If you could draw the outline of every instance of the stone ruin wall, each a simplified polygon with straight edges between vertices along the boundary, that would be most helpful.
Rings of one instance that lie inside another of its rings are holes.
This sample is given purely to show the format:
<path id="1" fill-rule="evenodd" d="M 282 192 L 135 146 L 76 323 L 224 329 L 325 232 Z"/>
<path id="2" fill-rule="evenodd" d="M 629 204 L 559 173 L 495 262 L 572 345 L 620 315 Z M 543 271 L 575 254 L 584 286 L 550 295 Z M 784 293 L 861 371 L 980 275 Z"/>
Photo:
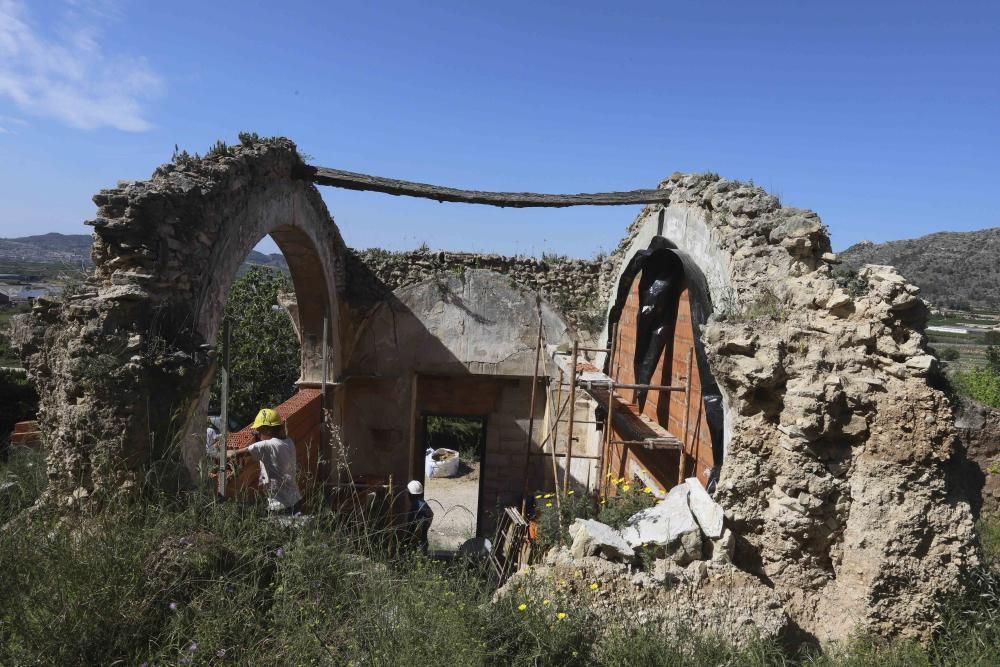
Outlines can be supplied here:
<path id="1" fill-rule="evenodd" d="M 87 223 L 94 227 L 94 272 L 63 304 L 39 299 L 31 316 L 16 323 L 12 338 L 42 399 L 38 418 L 49 455 L 47 499 L 72 506 L 140 487 L 151 472 L 169 489 L 187 485 L 203 446 L 203 429 L 195 415 L 207 407 L 208 389 L 214 376 L 216 354 L 214 347 L 226 297 L 241 262 L 264 235 L 271 233 L 292 267 L 293 280 L 305 282 L 321 308 L 324 297 L 337 315 L 336 285 L 342 285 L 344 244 L 315 186 L 293 177 L 293 170 L 302 162 L 293 143 L 285 139 L 260 140 L 249 137 L 245 144 L 199 158 L 182 157 L 157 169 L 150 181 L 126 182 L 97 194 L 98 216 Z M 193 446 L 186 446 L 185 433 L 196 433 Z M 304 375 L 315 365 L 303 364 Z M 310 339 L 316 347 L 315 325 Z"/>
<path id="2" fill-rule="evenodd" d="M 961 462 L 950 404 L 932 385 L 937 363 L 925 348 L 926 303 L 891 267 L 867 267 L 860 272 L 866 287 L 850 295 L 830 275 L 834 262 L 827 230 L 812 211 L 781 207 L 777 199 L 758 188 L 708 175 L 673 175 L 659 185 L 672 193 L 670 205 L 646 206 L 611 259 L 617 269 L 661 227 L 664 234 L 697 259 L 708 280 L 715 311 L 702 333 L 712 370 L 723 391 L 727 413 L 726 454 L 715 499 L 725 508 L 727 523 L 737 535 L 736 563 L 774 588 L 794 624 L 819 640 L 846 638 L 857 627 L 881 636 L 928 637 L 937 624 L 936 604 L 942 595 L 959 590 L 961 573 L 977 563 L 970 506 L 953 478 Z"/>
<path id="3" fill-rule="evenodd" d="M 560 305 L 606 299 L 623 262 L 664 218 L 666 237 L 682 235 L 708 278 L 716 313 L 702 331 L 710 363 L 727 399 L 727 445 L 717 497 L 738 540 L 736 563 L 774 588 L 790 617 L 803 631 L 822 639 L 846 637 L 856 626 L 883 636 L 928 636 L 937 622 L 935 602 L 958 588 L 961 572 L 977 563 L 970 507 L 951 477 L 959 463 L 951 409 L 943 394 L 928 384 L 937 367 L 922 334 L 927 309 L 914 288 L 886 266 L 862 269 L 864 289 L 850 295 L 834 281 L 828 233 L 814 212 L 787 208 L 758 188 L 714 177 L 674 175 L 659 186 L 671 191 L 671 204 L 646 207 L 608 263 L 567 262 L 558 269 L 543 261 L 450 253 L 358 254 L 390 289 L 464 267 L 491 268 Z M 299 230 L 324 251 L 323 266 L 347 301 L 364 302 L 374 287 L 347 251 L 314 186 L 289 176 L 301 161 L 290 141 L 254 142 L 208 158 L 160 167 L 149 182 L 121 184 L 96 196 L 94 275 L 63 307 L 42 301 L 14 337 L 43 401 L 39 418 L 49 449 L 50 495 L 71 502 L 138 483 L 148 468 L 183 468 L 169 438 L 189 416 L 176 411 L 203 389 L 214 363 L 212 310 L 220 307 L 239 262 L 280 217 L 305 216 L 310 222 Z M 334 314 L 339 312 L 338 294 L 329 293 Z M 214 274 L 230 274 L 213 286 Z"/>
<path id="4" fill-rule="evenodd" d="M 537 293 L 559 308 L 571 324 L 585 336 L 591 336 L 601 329 L 606 315 L 605 302 L 609 288 L 607 282 L 611 265 L 608 261 L 562 258 L 511 257 L 490 253 L 439 251 L 424 249 L 396 252 L 373 248 L 364 250 L 350 250 L 348 256 L 348 293 L 355 302 L 378 300 L 385 287 L 392 291 L 449 274 L 461 275 L 469 269 L 485 269 L 507 276 L 514 285 Z"/>

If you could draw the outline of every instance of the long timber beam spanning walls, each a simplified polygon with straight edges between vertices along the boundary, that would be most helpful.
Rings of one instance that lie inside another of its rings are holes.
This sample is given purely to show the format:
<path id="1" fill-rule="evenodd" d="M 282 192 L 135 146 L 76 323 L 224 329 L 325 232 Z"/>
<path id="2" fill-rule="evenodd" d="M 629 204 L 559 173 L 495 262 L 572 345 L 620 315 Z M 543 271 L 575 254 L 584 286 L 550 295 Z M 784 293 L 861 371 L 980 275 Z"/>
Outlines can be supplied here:
<path id="1" fill-rule="evenodd" d="M 296 176 L 318 184 L 354 190 L 378 192 L 398 196 L 407 196 L 430 199 L 442 202 L 477 204 L 514 208 L 543 207 L 555 208 L 587 205 L 604 206 L 669 203 L 669 192 L 662 190 L 650 189 L 618 192 L 584 194 L 550 194 L 472 191 L 379 177 L 335 169 L 304 165 L 297 170 Z"/>

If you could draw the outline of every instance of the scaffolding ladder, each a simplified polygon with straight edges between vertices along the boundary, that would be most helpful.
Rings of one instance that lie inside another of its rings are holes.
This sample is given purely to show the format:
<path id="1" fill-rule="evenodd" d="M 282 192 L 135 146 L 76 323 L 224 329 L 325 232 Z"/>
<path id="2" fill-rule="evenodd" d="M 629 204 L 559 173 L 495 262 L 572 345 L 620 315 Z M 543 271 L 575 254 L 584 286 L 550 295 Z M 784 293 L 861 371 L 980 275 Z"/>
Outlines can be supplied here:
<path id="1" fill-rule="evenodd" d="M 573 451 L 576 395 L 578 390 L 584 391 L 599 405 L 604 406 L 606 413 L 598 460 L 598 495 L 606 496 L 613 447 L 620 446 L 624 457 L 630 448 L 636 447 L 651 450 L 675 450 L 679 452 L 677 483 L 683 482 L 687 465 L 694 355 L 693 347 L 689 349 L 681 385 L 639 384 L 618 381 L 617 330 L 617 325 L 612 329 L 611 348 L 582 347 L 575 339 L 570 351 L 548 350 L 547 357 L 552 359 L 560 375 L 555 385 L 555 418 L 550 426 L 551 434 L 545 438 L 551 441 L 554 473 L 556 443 L 560 423 L 567 422 L 568 433 L 563 470 L 562 491 L 563 496 L 569 489 Z M 684 411 L 682 433 L 680 439 L 667 429 L 634 408 L 632 402 L 624 398 L 618 391 L 626 389 L 665 392 L 679 392 L 684 394 Z M 581 353 L 609 354 L 606 374 L 581 358 Z M 562 403 L 563 389 L 568 389 L 566 403 Z M 559 498 L 559 484 L 556 476 L 556 497 Z M 569 416 L 564 418 L 563 413 L 569 405 Z M 552 390 L 551 383 L 548 390 L 550 406 Z M 616 439 L 615 433 L 624 434 Z"/>

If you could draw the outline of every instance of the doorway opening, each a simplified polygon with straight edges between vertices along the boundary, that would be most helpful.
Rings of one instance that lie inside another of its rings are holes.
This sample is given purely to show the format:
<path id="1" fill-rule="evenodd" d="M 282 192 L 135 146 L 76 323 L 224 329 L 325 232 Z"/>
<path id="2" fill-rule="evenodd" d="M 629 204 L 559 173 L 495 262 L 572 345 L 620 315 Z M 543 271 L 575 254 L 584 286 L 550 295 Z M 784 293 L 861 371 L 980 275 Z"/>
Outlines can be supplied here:
<path id="1" fill-rule="evenodd" d="M 467 541 L 480 536 L 480 500 L 482 491 L 481 478 L 485 454 L 487 417 L 483 416 L 476 417 L 424 414 L 423 418 L 424 448 L 424 496 L 434 513 L 428 538 L 430 552 L 456 552 Z"/>

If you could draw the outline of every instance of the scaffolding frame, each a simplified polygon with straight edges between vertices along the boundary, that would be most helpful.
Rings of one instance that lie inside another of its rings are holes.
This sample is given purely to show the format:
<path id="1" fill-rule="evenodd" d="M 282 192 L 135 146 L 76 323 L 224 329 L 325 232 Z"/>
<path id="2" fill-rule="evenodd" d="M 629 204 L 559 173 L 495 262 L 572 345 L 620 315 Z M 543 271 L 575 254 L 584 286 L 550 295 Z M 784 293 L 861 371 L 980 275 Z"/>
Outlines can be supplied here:
<path id="1" fill-rule="evenodd" d="M 567 380 L 562 368 L 558 366 L 559 378 L 555 388 L 556 396 L 555 416 L 545 440 L 551 440 L 556 500 L 569 491 L 573 458 L 574 429 L 578 423 L 603 423 L 589 420 L 580 421 L 576 419 L 576 390 L 581 388 L 601 403 L 592 390 L 607 390 L 606 414 L 597 461 L 597 480 L 596 489 L 599 496 L 606 497 L 608 489 L 608 479 L 612 465 L 611 451 L 614 446 L 622 447 L 624 457 L 632 446 L 651 450 L 675 450 L 679 452 L 677 484 L 684 482 L 688 463 L 687 449 L 689 445 L 691 397 L 694 368 L 694 347 L 689 348 L 683 375 L 679 377 L 684 383 L 677 385 L 625 382 L 618 381 L 620 367 L 618 361 L 618 324 L 611 326 L 610 347 L 602 348 L 581 346 L 578 339 L 573 339 L 571 351 L 557 350 L 552 356 L 569 356 L 571 377 Z M 679 438 L 661 426 L 671 437 L 648 437 L 640 439 L 615 438 L 615 408 L 618 403 L 630 403 L 617 392 L 625 389 L 684 394 L 683 428 Z M 599 379 L 584 379 L 580 366 L 580 352 L 608 354 L 607 375 Z M 568 387 L 568 431 L 561 486 L 556 473 L 556 449 L 559 429 L 565 407 L 561 405 L 563 390 Z M 547 403 L 551 405 L 552 384 L 547 387 Z M 541 351 L 542 337 L 536 353 Z M 593 459 L 592 455 L 580 458 Z"/>

